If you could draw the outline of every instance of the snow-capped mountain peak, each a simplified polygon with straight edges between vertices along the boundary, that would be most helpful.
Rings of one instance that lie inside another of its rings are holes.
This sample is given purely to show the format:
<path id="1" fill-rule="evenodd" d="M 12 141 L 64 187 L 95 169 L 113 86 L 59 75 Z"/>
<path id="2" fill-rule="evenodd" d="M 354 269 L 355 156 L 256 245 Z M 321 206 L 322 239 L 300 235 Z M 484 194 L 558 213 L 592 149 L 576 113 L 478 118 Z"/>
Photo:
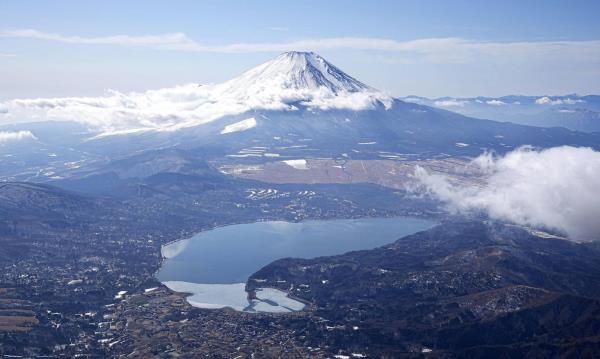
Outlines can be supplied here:
<path id="1" fill-rule="evenodd" d="M 214 87 L 214 95 L 220 99 L 258 109 L 296 110 L 298 104 L 309 108 L 362 110 L 371 108 L 377 103 L 382 103 L 387 107 L 391 105 L 392 99 L 387 95 L 355 79 L 327 61 L 317 54 L 310 52 L 302 52 L 291 51 L 282 54 L 273 59 L 247 71 L 238 77 Z"/>
<path id="2" fill-rule="evenodd" d="M 290 51 L 282 54 L 274 59 L 260 65 L 227 82 L 228 87 L 236 89 L 258 89 L 303 90 L 317 90 L 326 89 L 335 94 L 346 92 L 357 92 L 364 91 L 375 92 L 376 90 L 355 79 L 313 52 L 302 52 Z"/>

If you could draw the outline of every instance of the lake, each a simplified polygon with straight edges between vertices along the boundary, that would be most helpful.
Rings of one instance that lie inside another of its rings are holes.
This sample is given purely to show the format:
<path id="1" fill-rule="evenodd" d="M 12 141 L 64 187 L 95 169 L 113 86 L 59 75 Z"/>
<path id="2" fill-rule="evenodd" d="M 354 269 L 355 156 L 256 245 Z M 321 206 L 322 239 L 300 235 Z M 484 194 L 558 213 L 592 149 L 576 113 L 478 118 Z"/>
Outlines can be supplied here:
<path id="1" fill-rule="evenodd" d="M 274 260 L 287 257 L 311 258 L 345 253 L 349 251 L 375 248 L 392 242 L 401 237 L 430 228 L 435 223 L 429 220 L 405 217 L 372 218 L 313 221 L 294 223 L 279 221 L 268 221 L 226 226 L 202 232 L 191 238 L 166 245 L 161 249 L 165 260 L 157 275 L 158 279 L 174 290 L 194 294 L 187 300 L 193 305 L 205 308 L 215 308 L 228 306 L 238 310 L 257 311 L 293 311 L 299 308 L 298 303 L 285 299 L 285 295 L 269 289 L 264 291 L 262 295 L 270 298 L 261 298 L 261 293 L 257 293 L 258 303 L 247 302 L 243 286 L 249 276 Z M 264 299 L 269 303 L 286 303 L 278 308 L 263 308 L 268 306 L 260 299 Z"/>

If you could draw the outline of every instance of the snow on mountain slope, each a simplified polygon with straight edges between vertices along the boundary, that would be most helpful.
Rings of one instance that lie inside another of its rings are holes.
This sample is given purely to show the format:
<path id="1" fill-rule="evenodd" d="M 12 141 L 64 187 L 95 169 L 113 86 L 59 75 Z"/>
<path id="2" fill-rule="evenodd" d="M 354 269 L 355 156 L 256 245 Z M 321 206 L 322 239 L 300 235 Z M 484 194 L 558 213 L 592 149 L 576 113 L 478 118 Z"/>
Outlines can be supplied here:
<path id="1" fill-rule="evenodd" d="M 296 111 L 300 106 L 322 110 L 335 109 L 363 110 L 372 108 L 380 103 L 388 107 L 392 105 L 393 99 L 353 78 L 314 53 L 296 52 L 287 52 L 270 61 L 258 66 L 231 80 L 221 84 L 211 85 L 192 84 L 143 92 L 122 93 L 113 91 L 102 97 L 83 97 L 11 100 L 1 103 L 0 123 L 39 121 L 41 119 L 75 121 L 85 123 L 103 135 L 136 133 L 148 131 L 170 131 L 201 125 L 229 115 L 239 114 L 252 110 L 271 110 Z"/>
<path id="2" fill-rule="evenodd" d="M 250 118 L 243 120 L 226 126 L 221 130 L 220 134 L 226 134 L 235 132 L 244 131 L 254 127 L 258 124 L 255 118 Z"/>
<path id="3" fill-rule="evenodd" d="M 252 93 L 259 93 L 274 88 L 281 90 L 285 89 L 300 90 L 317 90 L 324 88 L 334 93 L 368 91 L 377 91 L 372 88 L 353 78 L 328 62 L 320 56 L 311 52 L 292 52 L 284 53 L 275 58 L 244 73 L 240 76 L 223 84 L 223 90 L 237 93 L 236 97 L 248 96 Z"/>
<path id="4" fill-rule="evenodd" d="M 375 89 L 370 87 L 348 75 L 315 53 L 309 52 L 287 52 L 270 61 L 251 69 L 240 76 L 221 85 L 215 86 L 215 91 L 220 98 L 228 99 L 234 102 L 247 104 L 254 108 L 277 110 L 297 110 L 295 103 L 324 110 L 333 108 L 359 110 L 370 108 L 378 101 L 390 106 L 392 99 Z"/>

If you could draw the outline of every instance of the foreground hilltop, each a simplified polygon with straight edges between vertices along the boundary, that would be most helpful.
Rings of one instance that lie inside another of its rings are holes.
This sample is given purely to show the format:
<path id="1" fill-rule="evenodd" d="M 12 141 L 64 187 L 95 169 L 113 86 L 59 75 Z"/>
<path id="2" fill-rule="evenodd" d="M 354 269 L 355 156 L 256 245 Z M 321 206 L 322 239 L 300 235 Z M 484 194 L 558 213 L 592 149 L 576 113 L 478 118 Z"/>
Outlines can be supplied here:
<path id="1" fill-rule="evenodd" d="M 249 279 L 247 287 L 251 292 L 256 286 L 271 286 L 290 291 L 292 295 L 312 303 L 315 315 L 325 319 L 320 327 L 327 346 L 346 348 L 347 352 L 368 353 L 380 357 L 410 356 L 419 353 L 428 353 L 434 357 L 584 357 L 600 351 L 599 321 L 600 317 L 600 247 L 595 243 L 578 244 L 510 225 L 474 221 L 442 224 L 427 231 L 408 236 L 381 248 L 313 259 L 281 259 L 263 268 Z"/>

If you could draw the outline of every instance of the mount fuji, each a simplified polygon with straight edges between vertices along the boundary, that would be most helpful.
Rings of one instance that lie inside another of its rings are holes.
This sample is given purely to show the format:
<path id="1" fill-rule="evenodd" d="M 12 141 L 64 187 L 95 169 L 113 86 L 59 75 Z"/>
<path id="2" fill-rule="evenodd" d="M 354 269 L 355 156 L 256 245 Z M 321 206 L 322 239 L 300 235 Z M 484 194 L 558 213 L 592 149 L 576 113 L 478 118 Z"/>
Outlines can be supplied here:
<path id="1" fill-rule="evenodd" d="M 380 157 L 381 152 L 405 154 L 417 154 L 425 158 L 442 154 L 466 156 L 476 155 L 485 150 L 492 150 L 502 153 L 523 145 L 546 147 L 561 145 L 576 145 L 597 146 L 599 136 L 578 133 L 562 129 L 543 129 L 491 121 L 475 121 L 468 117 L 440 109 L 399 100 L 362 82 L 347 74 L 317 54 L 310 52 L 287 52 L 222 84 L 201 86 L 193 85 L 164 91 L 173 91 L 170 96 L 164 95 L 175 106 L 170 114 L 162 113 L 170 118 L 156 125 L 150 120 L 145 128 L 125 129 L 124 134 L 107 132 L 87 142 L 88 149 L 96 151 L 110 144 L 109 148 L 129 150 L 132 135 L 139 149 L 176 146 L 184 148 L 201 148 L 219 155 L 256 160 L 265 159 L 265 155 L 281 157 L 334 157 L 343 155 L 358 158 Z M 252 152 L 252 148 L 264 150 Z M 153 106 L 162 106 L 160 101 Z"/>
<path id="2" fill-rule="evenodd" d="M 256 67 L 233 79 L 217 87 L 220 96 L 234 99 L 238 102 L 252 104 L 260 103 L 269 108 L 268 102 L 274 103 L 278 101 L 288 104 L 287 108 L 293 108 L 288 105 L 294 102 L 301 102 L 310 107 L 328 108 L 333 107 L 354 107 L 367 106 L 378 100 L 389 103 L 391 99 L 379 91 L 355 79 L 328 62 L 317 54 L 310 52 L 288 52 L 282 54 L 274 59 Z M 349 100 L 358 96 L 363 97 L 366 101 L 360 104 L 350 104 L 343 100 Z M 330 106 L 325 105 L 327 100 L 331 100 Z"/>
<path id="3" fill-rule="evenodd" d="M 243 162 L 266 162 L 274 159 L 321 158 L 370 159 L 375 158 L 434 158 L 454 156 L 475 156 L 486 150 L 503 153 L 524 145 L 547 147 L 566 145 L 600 147 L 600 134 L 586 134 L 559 128 L 537 128 L 505 122 L 477 120 L 449 111 L 395 98 L 352 77 L 317 54 L 310 52 L 287 52 L 224 83 L 205 85 L 195 83 L 171 88 L 135 93 L 110 92 L 104 97 L 11 100 L 0 104 L 2 120 L 22 123 L 0 127 L 0 131 L 30 131 L 37 141 L 26 151 L 13 151 L 15 145 L 0 147 L 0 152 L 11 155 L 16 165 L 7 162 L 3 167 L 12 168 L 22 163 L 40 163 L 39 155 L 52 156 L 51 160 L 60 164 L 97 159 L 125 158 L 145 151 L 169 148 L 193 152 L 206 159 L 217 158 Z M 57 141 L 57 131 L 62 133 L 61 141 Z M 52 122 L 32 123 L 44 119 Z"/>

